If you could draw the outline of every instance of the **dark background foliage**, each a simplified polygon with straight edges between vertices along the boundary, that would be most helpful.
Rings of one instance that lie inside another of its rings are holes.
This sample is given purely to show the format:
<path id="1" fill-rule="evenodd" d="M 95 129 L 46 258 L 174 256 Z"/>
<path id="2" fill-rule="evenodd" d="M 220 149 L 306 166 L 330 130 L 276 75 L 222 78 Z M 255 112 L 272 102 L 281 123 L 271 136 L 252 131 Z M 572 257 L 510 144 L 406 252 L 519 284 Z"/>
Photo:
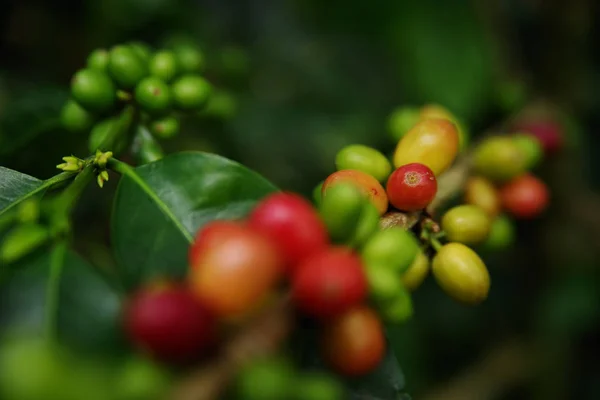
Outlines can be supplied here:
<path id="1" fill-rule="evenodd" d="M 569 118 L 568 150 L 553 160 L 540 173 L 552 188 L 554 201 L 546 217 L 519 227 L 519 241 L 506 253 L 486 256 L 493 280 L 490 299 L 478 308 L 464 308 L 449 301 L 430 278 L 415 296 L 416 318 L 388 333 L 406 377 L 406 389 L 417 399 L 600 399 L 600 369 L 597 346 L 600 305 L 597 264 L 600 232 L 600 198 L 595 192 L 600 168 L 597 155 L 600 102 L 597 89 L 600 85 L 598 7 L 593 0 L 553 1 L 515 0 L 469 1 L 463 0 L 283 1 L 149 0 L 21 1 L 3 2 L 0 17 L 0 165 L 42 178 L 51 177 L 60 158 L 69 153 L 86 156 L 87 138 L 65 133 L 57 124 L 57 113 L 68 93 L 69 79 L 91 50 L 130 40 L 143 40 L 157 47 L 184 34 L 199 44 L 208 57 L 208 76 L 216 86 L 234 94 L 236 113 L 232 118 L 191 118 L 178 138 L 164 143 L 165 150 L 208 150 L 236 160 L 261 173 L 279 187 L 310 195 L 312 188 L 332 170 L 335 153 L 347 143 L 365 143 L 389 152 L 393 144 L 386 134 L 386 117 L 396 106 L 438 101 L 469 122 L 474 136 L 503 119 L 507 112 L 507 101 L 516 88 L 557 103 Z M 98 268 L 109 270 L 115 265 L 109 247 L 109 212 L 116 185 L 114 178 L 105 190 L 86 194 L 76 214 L 77 251 Z"/>

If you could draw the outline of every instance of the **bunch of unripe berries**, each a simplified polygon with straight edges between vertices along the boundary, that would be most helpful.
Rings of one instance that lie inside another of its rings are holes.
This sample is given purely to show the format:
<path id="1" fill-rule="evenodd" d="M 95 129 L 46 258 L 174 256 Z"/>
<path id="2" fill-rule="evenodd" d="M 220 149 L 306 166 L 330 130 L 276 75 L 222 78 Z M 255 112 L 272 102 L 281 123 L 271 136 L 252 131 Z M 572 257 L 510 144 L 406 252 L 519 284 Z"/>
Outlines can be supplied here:
<path id="1" fill-rule="evenodd" d="M 114 150 L 102 148 L 104 141 L 117 121 L 116 115 L 128 104 L 134 104 L 140 112 L 140 118 L 153 134 L 160 138 L 170 138 L 179 132 L 179 122 L 178 113 L 191 113 L 204 109 L 211 92 L 211 84 L 200 75 L 205 63 L 203 55 L 198 49 L 188 45 L 153 51 L 144 44 L 136 42 L 117 45 L 109 49 L 96 49 L 88 57 L 86 66 L 74 74 L 71 81 L 71 97 L 62 109 L 61 120 L 64 127 L 73 132 L 91 131 L 89 141 L 90 150 Z"/>

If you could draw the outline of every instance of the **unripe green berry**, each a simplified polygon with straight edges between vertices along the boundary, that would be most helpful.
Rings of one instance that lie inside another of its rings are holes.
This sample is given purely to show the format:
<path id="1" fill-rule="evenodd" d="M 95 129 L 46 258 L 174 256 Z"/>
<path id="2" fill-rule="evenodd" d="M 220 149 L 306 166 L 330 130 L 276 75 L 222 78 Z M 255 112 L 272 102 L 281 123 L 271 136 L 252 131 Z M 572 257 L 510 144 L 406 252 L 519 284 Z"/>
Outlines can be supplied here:
<path id="1" fill-rule="evenodd" d="M 141 108 L 149 113 L 155 113 L 153 114 L 163 113 L 168 110 L 171 104 L 171 95 L 169 86 L 159 78 L 150 76 L 139 82 L 135 89 L 135 97 L 136 101 L 140 106 Z"/>
<path id="2" fill-rule="evenodd" d="M 119 395 L 118 399 L 155 399 L 162 398 L 169 389 L 170 377 L 167 372 L 158 365 L 144 359 L 132 358 L 125 363 L 119 371 L 118 378 L 115 383 L 116 391 Z"/>
<path id="3" fill-rule="evenodd" d="M 371 298 L 380 304 L 393 300 L 399 291 L 403 290 L 401 280 L 397 272 L 386 265 L 374 264 L 367 264 L 364 268 L 368 283 Z"/>
<path id="4" fill-rule="evenodd" d="M 294 391 L 292 400 L 341 400 L 346 397 L 345 390 L 340 381 L 333 376 L 322 372 L 310 371 L 312 372 L 307 372 L 300 376 L 294 387 Z"/>
<path id="5" fill-rule="evenodd" d="M 78 71 L 73 77 L 71 81 L 71 93 L 75 101 L 89 112 L 103 112 L 112 108 L 116 100 L 116 89 L 112 81 L 106 73 L 88 68 Z"/>
<path id="6" fill-rule="evenodd" d="M 204 65 L 204 57 L 201 51 L 191 46 L 187 45 L 181 45 L 174 49 L 175 54 L 180 68 L 183 73 L 193 73 L 201 71 Z"/>
<path id="7" fill-rule="evenodd" d="M 136 41 L 128 44 L 128 45 L 138 57 L 139 57 L 145 62 L 149 60 L 152 52 L 150 48 L 147 44 L 140 42 Z"/>
<path id="8" fill-rule="evenodd" d="M 94 116 L 82 107 L 76 102 L 70 99 L 62 108 L 60 116 L 61 123 L 64 128 L 71 132 L 82 132 L 88 130 L 94 122 Z"/>
<path id="9" fill-rule="evenodd" d="M 234 116 L 237 108 L 237 102 L 235 97 L 231 94 L 221 90 L 211 93 L 205 108 L 201 111 L 203 116 L 207 116 L 224 119 L 228 119 Z"/>
<path id="10" fill-rule="evenodd" d="M 177 107 L 183 110 L 197 110 L 204 106 L 211 93 L 211 85 L 203 78 L 197 75 L 187 75 L 179 78 L 172 84 L 172 93 L 174 102 Z"/>
<path id="11" fill-rule="evenodd" d="M 179 131 L 180 127 L 179 121 L 176 117 L 168 116 L 163 118 L 155 120 L 151 123 L 150 128 L 151 132 L 156 136 L 163 139 L 168 139 L 176 136 Z"/>
<path id="12" fill-rule="evenodd" d="M 381 304 L 379 307 L 383 319 L 389 323 L 396 323 L 396 324 L 404 322 L 411 318 L 414 312 L 412 298 L 407 289 L 401 286 L 401 290 L 399 290 L 394 298 L 385 304 Z"/>
<path id="13" fill-rule="evenodd" d="M 441 220 L 441 227 L 445 232 L 449 241 L 471 245 L 483 242 L 487 237 L 490 231 L 491 223 L 490 218 L 482 208 L 475 205 L 463 204 L 452 208 L 445 213 Z"/>
<path id="14" fill-rule="evenodd" d="M 110 76 L 114 79 L 118 86 L 124 89 L 132 89 L 141 80 L 148 75 L 148 70 L 146 62 L 129 46 L 120 45 L 113 48 L 110 52 L 108 70 Z"/>
<path id="15" fill-rule="evenodd" d="M 486 240 L 482 245 L 482 249 L 488 251 L 495 251 L 504 249 L 508 247 L 514 242 L 515 232 L 514 222 L 506 215 L 498 215 L 492 222 L 489 234 Z"/>
<path id="16" fill-rule="evenodd" d="M 343 243 L 353 237 L 363 209 L 363 207 L 367 200 L 356 186 L 352 183 L 342 182 L 333 185 L 327 189 L 322 197 L 319 207 L 319 212 L 324 222 L 333 241 Z"/>
<path id="17" fill-rule="evenodd" d="M 178 63 L 176 55 L 171 51 L 165 51 L 156 52 L 150 59 L 149 62 L 149 70 L 151 75 L 159 78 L 166 82 L 170 82 L 171 80 L 175 78 L 179 71 Z"/>
<path id="18" fill-rule="evenodd" d="M 473 166 L 478 173 L 491 180 L 498 182 L 502 182 L 507 181 L 525 172 L 527 168 L 527 161 L 524 154 L 514 141 L 510 137 L 502 136 L 495 136 L 486 139 L 478 145 L 474 151 L 473 160 Z"/>
<path id="19" fill-rule="evenodd" d="M 400 274 L 407 270 L 411 265 L 415 259 L 419 251 L 419 243 L 412 233 L 400 227 L 394 227 L 376 232 L 365 244 L 362 249 L 361 254 L 363 261 L 369 265 L 385 265 Z"/>
<path id="20" fill-rule="evenodd" d="M 364 145 L 349 145 L 340 150 L 336 156 L 335 162 L 337 170 L 342 170 L 349 169 L 362 171 L 374 177 L 381 182 L 385 182 L 392 171 L 391 163 L 382 153 L 375 149 Z"/>
<path id="21" fill-rule="evenodd" d="M 395 110 L 390 116 L 388 122 L 388 129 L 391 139 L 396 143 L 411 129 L 413 128 L 420 119 L 420 109 L 416 107 L 403 107 Z"/>
<path id="22" fill-rule="evenodd" d="M 541 142 L 535 136 L 528 134 L 524 133 L 514 134 L 512 138 L 514 142 L 519 148 L 525 156 L 527 169 L 535 168 L 539 163 L 542 159 L 544 155 L 544 151 Z"/>
<path id="23" fill-rule="evenodd" d="M 358 223 L 353 236 L 349 242 L 349 246 L 359 247 L 363 245 L 367 242 L 369 238 L 377 232 L 379 228 L 380 217 L 379 212 L 375 206 L 370 202 L 366 202 L 363 206 L 363 208 L 360 214 Z"/>
<path id="24" fill-rule="evenodd" d="M 106 71 L 108 66 L 109 58 L 109 52 L 105 49 L 96 49 L 90 53 L 87 59 L 87 67 L 93 69 L 101 71 Z"/>
<path id="25" fill-rule="evenodd" d="M 274 357 L 270 358 L 256 359 L 244 367 L 237 378 L 237 388 L 240 398 L 246 400 L 279 400 L 289 398 L 294 391 L 292 387 L 294 370 L 292 366 L 287 360 Z"/>

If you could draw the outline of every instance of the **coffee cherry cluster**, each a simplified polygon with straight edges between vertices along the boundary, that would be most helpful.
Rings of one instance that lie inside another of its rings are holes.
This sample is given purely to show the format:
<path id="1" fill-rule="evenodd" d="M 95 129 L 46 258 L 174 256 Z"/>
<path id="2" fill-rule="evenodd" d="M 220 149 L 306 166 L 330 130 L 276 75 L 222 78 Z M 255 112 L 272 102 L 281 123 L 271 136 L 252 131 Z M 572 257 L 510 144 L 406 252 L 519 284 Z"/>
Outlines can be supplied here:
<path id="1" fill-rule="evenodd" d="M 378 150 L 362 145 L 350 145 L 339 151 L 335 160 L 336 170 L 315 189 L 314 199 L 324 211 L 323 216 L 334 240 L 341 241 L 362 251 L 366 262 L 370 289 L 380 301 L 393 293 L 406 293 L 417 288 L 429 272 L 429 254 L 433 274 L 442 289 L 455 300 L 465 304 L 478 304 L 486 298 L 490 287 L 490 276 L 484 263 L 475 250 L 497 250 L 509 245 L 514 234 L 512 218 L 534 218 L 546 209 L 549 196 L 544 183 L 529 172 L 540 163 L 545 153 L 555 152 L 560 146 L 560 131 L 548 121 L 537 123 L 519 119 L 511 127 L 526 127 L 530 131 L 488 137 L 467 151 L 469 136 L 465 125 L 449 111 L 440 105 L 430 104 L 422 107 L 406 107 L 396 110 L 389 118 L 389 131 L 397 146 L 390 160 Z M 470 174 L 464 189 L 463 203 L 446 211 L 438 223 L 432 221 L 427 208 L 436 196 L 438 188 L 437 178 L 452 166 L 458 155 L 467 160 Z M 397 227 L 376 233 L 373 240 L 386 234 L 389 239 L 380 241 L 395 251 L 390 257 L 399 264 L 393 269 L 377 268 L 386 251 L 358 239 L 364 237 L 365 226 L 375 226 L 376 217 L 390 217 L 397 213 L 418 213 L 422 223 L 410 232 Z M 371 213 L 364 212 L 360 215 L 350 199 L 351 185 L 371 203 Z M 386 307 L 379 306 L 381 316 L 387 316 Z M 417 238 L 421 239 L 425 251 L 419 249 Z M 410 315 L 409 308 L 404 306 L 404 318 Z M 403 303 L 410 304 L 410 298 Z M 399 261 L 409 259 L 409 263 Z"/>
<path id="2" fill-rule="evenodd" d="M 217 220 L 209 223 L 199 230 L 189 250 L 189 269 L 185 283 L 153 284 L 140 290 L 130 301 L 124 320 L 127 333 L 132 342 L 142 350 L 166 362 L 184 363 L 203 358 L 211 348 L 218 348 L 218 330 L 243 321 L 278 296 L 288 292 L 297 314 L 313 320 L 320 326 L 321 356 L 335 372 L 351 376 L 364 375 L 377 366 L 385 353 L 386 346 L 382 319 L 399 322 L 412 314 L 410 299 L 400 281 L 401 274 L 413 266 L 420 271 L 423 267 L 418 242 L 408 231 L 398 228 L 383 231 L 379 227 L 379 211 L 356 185 L 341 182 L 328 188 L 321 204 L 317 209 L 307 200 L 296 194 L 279 192 L 262 199 L 244 220 Z M 414 282 L 422 272 L 418 271 L 407 278 Z M 339 209 L 334 220 L 328 211 Z M 398 252 L 398 242 L 403 244 Z"/>
<path id="3" fill-rule="evenodd" d="M 171 138 L 179 132 L 179 113 L 189 113 L 201 110 L 205 107 L 212 91 L 211 84 L 200 74 L 204 65 L 204 57 L 198 49 L 187 45 L 169 49 L 151 50 L 149 46 L 138 42 L 117 45 L 109 49 L 97 49 L 89 54 L 86 67 L 74 73 L 71 82 L 71 97 L 64 106 L 61 113 L 61 120 L 64 127 L 73 132 L 83 132 L 90 131 L 89 146 L 92 153 L 98 149 L 104 150 L 105 140 L 115 126 L 117 120 L 116 116 L 126 105 L 133 104 L 141 113 L 140 119 L 154 135 L 160 138 Z M 119 143 L 112 144 L 118 147 Z"/>

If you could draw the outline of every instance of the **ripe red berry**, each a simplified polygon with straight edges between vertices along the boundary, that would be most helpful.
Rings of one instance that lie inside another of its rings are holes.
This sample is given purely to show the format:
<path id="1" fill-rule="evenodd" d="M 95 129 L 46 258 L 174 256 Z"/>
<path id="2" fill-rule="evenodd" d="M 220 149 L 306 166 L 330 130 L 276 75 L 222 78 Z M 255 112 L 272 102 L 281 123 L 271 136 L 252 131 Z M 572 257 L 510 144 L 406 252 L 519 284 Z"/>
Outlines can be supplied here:
<path id="1" fill-rule="evenodd" d="M 233 233 L 242 231 L 243 227 L 242 223 L 237 221 L 223 220 L 217 220 L 208 223 L 201 228 L 197 233 L 193 243 L 189 248 L 188 253 L 188 258 L 190 267 L 195 268 L 198 262 L 198 259 L 202 253 L 211 248 Z"/>
<path id="2" fill-rule="evenodd" d="M 549 201 L 549 193 L 547 187 L 542 181 L 530 174 L 526 174 L 508 183 L 500 189 L 500 194 L 503 207 L 510 213 L 516 217 L 525 219 L 535 217 L 545 210 Z"/>
<path id="3" fill-rule="evenodd" d="M 397 168 L 390 176 L 387 183 L 386 189 L 390 203 L 397 209 L 405 211 L 417 211 L 425 208 L 435 197 L 437 190 L 437 180 L 432 170 L 424 164 L 416 163 L 410 163 Z"/>
<path id="4" fill-rule="evenodd" d="M 340 246 L 330 248 L 312 255 L 299 265 L 292 279 L 292 296 L 297 308 L 309 315 L 319 317 L 329 317 L 340 313 L 362 302 L 367 294 L 367 282 L 360 257 L 349 248 Z"/>
<path id="5" fill-rule="evenodd" d="M 289 193 L 276 193 L 262 200 L 255 208 L 248 218 L 248 225 L 252 228 L 263 233 L 273 241 L 283 256 L 288 268 L 293 268 L 310 255 L 326 248 L 329 241 L 326 226 L 309 202 L 300 196 Z"/>
<path id="6" fill-rule="evenodd" d="M 178 364 L 192 362 L 202 356 L 214 342 L 215 337 L 215 321 L 212 315 L 184 287 L 177 285 L 165 286 L 153 285 L 142 289 L 131 298 L 125 310 L 124 319 L 126 333 L 132 343 L 137 347 L 162 361 Z"/>
<path id="7" fill-rule="evenodd" d="M 562 148 L 563 144 L 562 130 L 558 122 L 548 119 L 530 119 L 526 120 L 518 121 L 515 125 L 513 130 L 515 131 L 528 133 L 536 137 L 542 145 L 545 154 L 550 154 L 555 153 Z"/>

